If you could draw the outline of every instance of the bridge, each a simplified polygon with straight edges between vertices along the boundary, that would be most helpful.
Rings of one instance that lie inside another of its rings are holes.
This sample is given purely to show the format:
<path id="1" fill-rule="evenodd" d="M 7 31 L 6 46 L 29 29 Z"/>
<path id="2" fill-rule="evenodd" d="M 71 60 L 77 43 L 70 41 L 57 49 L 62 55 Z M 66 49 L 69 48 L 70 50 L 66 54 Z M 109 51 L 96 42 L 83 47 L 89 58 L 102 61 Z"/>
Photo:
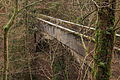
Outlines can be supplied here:
<path id="1" fill-rule="evenodd" d="M 39 27 L 39 30 L 46 33 L 51 36 L 55 38 L 63 44 L 67 46 L 71 49 L 76 52 L 83 57 L 87 56 L 86 55 L 86 49 L 85 49 L 87 46 L 88 50 L 89 53 L 94 50 L 95 41 L 94 38 L 95 32 L 95 28 L 91 27 L 78 24 L 64 20 L 60 19 L 54 18 L 53 17 L 41 14 L 40 13 L 40 18 L 37 18 Z M 115 47 L 119 45 L 115 45 L 114 50 L 115 50 L 114 53 L 118 57 L 120 58 L 120 54 L 119 51 L 120 51 L 119 47 Z M 120 36 L 119 34 L 116 34 L 116 39 L 119 40 Z"/>

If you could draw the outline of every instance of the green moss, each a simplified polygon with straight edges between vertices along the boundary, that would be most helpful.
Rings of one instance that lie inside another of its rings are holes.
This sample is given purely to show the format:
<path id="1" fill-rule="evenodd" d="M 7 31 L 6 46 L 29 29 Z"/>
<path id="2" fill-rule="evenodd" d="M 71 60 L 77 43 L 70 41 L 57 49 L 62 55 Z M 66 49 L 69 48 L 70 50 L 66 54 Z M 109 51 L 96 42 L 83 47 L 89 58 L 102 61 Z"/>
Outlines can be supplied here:
<path id="1" fill-rule="evenodd" d="M 66 66 L 64 56 L 63 54 L 62 56 L 58 57 L 57 58 L 53 64 L 54 72 L 54 74 L 57 74 L 53 80 L 59 80 L 63 79 L 66 80 L 66 75 L 65 68 Z M 58 74 L 59 73 L 61 74 Z"/>
<path id="2" fill-rule="evenodd" d="M 115 18 L 114 19 L 114 14 L 112 10 L 108 8 L 101 8 L 98 13 L 99 15 L 98 14 L 99 18 L 98 16 L 98 22 L 96 26 L 95 42 L 96 42 L 94 57 L 94 63 L 93 67 L 94 79 L 97 80 L 109 80 L 109 79 L 111 75 L 110 69 L 111 69 L 112 52 L 113 48 L 114 38 L 114 34 L 115 32 L 113 30 Z"/>
<path id="3" fill-rule="evenodd" d="M 3 76 L 3 80 L 7 80 L 7 78 L 8 70 L 7 72 L 8 66 L 8 42 L 7 44 L 8 40 L 8 32 L 10 28 L 13 24 L 18 11 L 18 0 L 16 0 L 15 7 L 15 9 L 13 15 L 7 24 L 4 28 L 4 65 Z"/>

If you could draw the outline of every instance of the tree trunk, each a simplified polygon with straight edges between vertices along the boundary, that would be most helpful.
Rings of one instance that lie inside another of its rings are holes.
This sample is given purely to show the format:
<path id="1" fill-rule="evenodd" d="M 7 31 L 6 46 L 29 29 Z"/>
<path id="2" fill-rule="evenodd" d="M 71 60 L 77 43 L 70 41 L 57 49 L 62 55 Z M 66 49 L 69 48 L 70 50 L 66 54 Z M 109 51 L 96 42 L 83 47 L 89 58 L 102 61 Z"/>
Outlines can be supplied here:
<path id="1" fill-rule="evenodd" d="M 7 80 L 8 68 L 8 37 L 6 32 L 4 30 L 4 63 L 3 76 L 3 80 Z"/>
<path id="2" fill-rule="evenodd" d="M 13 16 L 11 18 L 7 24 L 4 28 L 4 63 L 3 76 L 3 80 L 7 80 L 8 68 L 8 62 L 9 64 L 8 59 L 9 61 L 8 56 L 8 32 L 10 28 L 13 24 L 18 11 L 18 0 L 16 0 L 15 4 L 15 8 Z"/>
<path id="3" fill-rule="evenodd" d="M 106 3 L 110 3 L 110 0 L 96 0 L 97 4 L 99 5 L 98 12 L 98 21 L 96 27 L 95 41 L 96 43 L 95 47 L 94 60 L 93 70 L 94 74 L 94 80 L 109 80 L 111 75 L 111 63 L 113 50 L 114 44 L 115 31 L 113 30 L 114 28 L 115 17 L 115 13 L 113 9 L 114 8 L 115 10 L 115 0 L 111 1 L 112 2 L 111 6 L 107 6 L 109 5 Z"/>
<path id="4" fill-rule="evenodd" d="M 15 4 L 14 11 L 13 15 L 7 24 L 7 25 L 4 26 L 4 66 L 3 71 L 2 80 L 7 80 L 8 68 L 8 62 L 9 64 L 8 59 L 8 34 L 9 30 L 14 23 L 14 21 L 18 13 L 21 13 L 19 12 L 28 7 L 32 7 L 31 6 L 38 3 L 42 1 L 43 0 L 40 0 L 28 5 L 19 10 L 19 9 L 18 5 L 19 7 L 18 2 L 20 0 L 15 0 Z"/>

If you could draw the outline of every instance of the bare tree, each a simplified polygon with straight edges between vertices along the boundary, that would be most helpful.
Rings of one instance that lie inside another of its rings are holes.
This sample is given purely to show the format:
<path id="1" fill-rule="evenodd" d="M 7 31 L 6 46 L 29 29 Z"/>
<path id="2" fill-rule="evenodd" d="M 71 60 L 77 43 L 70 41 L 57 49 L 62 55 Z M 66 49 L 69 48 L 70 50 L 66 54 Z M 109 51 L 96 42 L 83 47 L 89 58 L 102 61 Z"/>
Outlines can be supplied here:
<path id="1" fill-rule="evenodd" d="M 8 56 L 8 33 L 11 27 L 14 23 L 14 21 L 16 17 L 18 14 L 19 13 L 24 9 L 33 5 L 37 3 L 43 1 L 41 0 L 37 1 L 31 4 L 29 4 L 21 9 L 19 11 L 18 5 L 19 7 L 18 0 L 15 0 L 15 3 L 14 12 L 11 18 L 8 23 L 4 26 L 4 63 L 3 76 L 3 80 L 7 80 L 8 68 L 8 62 L 9 64 L 8 59 L 9 61 Z"/>
<path id="2" fill-rule="evenodd" d="M 8 68 L 8 32 L 10 28 L 13 24 L 15 19 L 18 12 L 18 0 L 15 0 L 15 7 L 13 15 L 7 24 L 4 28 L 4 65 L 3 76 L 3 80 L 7 80 Z"/>

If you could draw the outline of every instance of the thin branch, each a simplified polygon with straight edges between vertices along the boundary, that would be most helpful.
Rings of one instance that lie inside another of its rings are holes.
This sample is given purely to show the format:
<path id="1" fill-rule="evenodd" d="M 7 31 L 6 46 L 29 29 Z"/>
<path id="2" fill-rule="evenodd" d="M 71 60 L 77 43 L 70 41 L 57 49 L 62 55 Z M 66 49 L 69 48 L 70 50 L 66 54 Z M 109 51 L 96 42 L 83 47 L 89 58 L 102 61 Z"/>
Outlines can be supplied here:
<path id="1" fill-rule="evenodd" d="M 94 4 L 97 10 L 99 7 L 99 5 L 95 2 L 97 1 L 92 0 L 92 1 Z"/>
<path id="2" fill-rule="evenodd" d="M 97 10 L 96 8 L 95 10 L 94 10 L 85 16 L 82 20 L 83 21 L 89 16 Z"/>
<path id="3" fill-rule="evenodd" d="M 8 70 L 9 60 L 8 56 L 9 58 L 8 53 L 8 32 L 10 28 L 13 24 L 17 14 L 18 10 L 18 0 L 16 0 L 15 3 L 14 11 L 13 15 L 9 21 L 6 25 L 5 27 L 4 25 L 4 56 L 3 54 L 4 58 L 4 64 L 3 75 L 3 79 L 1 80 L 7 80 L 8 78 L 7 74 L 8 76 Z"/>
<path id="4" fill-rule="evenodd" d="M 120 16 L 119 18 L 115 25 L 114 24 L 114 29 L 116 27 L 120 20 Z"/>
<path id="5" fill-rule="evenodd" d="M 117 80 L 119 80 L 120 78 L 120 76 L 119 76 Z"/>
<path id="6" fill-rule="evenodd" d="M 120 29 L 120 27 L 118 27 L 113 30 L 115 31 Z"/>
<path id="7" fill-rule="evenodd" d="M 120 20 L 120 16 L 113 28 L 114 31 L 118 30 L 120 27 L 117 27 L 116 29 L 116 27 Z"/>
<path id="8" fill-rule="evenodd" d="M 20 9 L 18 12 L 19 13 L 26 8 L 30 7 L 38 3 L 43 1 L 44 0 L 41 0 L 34 2 Z"/>

